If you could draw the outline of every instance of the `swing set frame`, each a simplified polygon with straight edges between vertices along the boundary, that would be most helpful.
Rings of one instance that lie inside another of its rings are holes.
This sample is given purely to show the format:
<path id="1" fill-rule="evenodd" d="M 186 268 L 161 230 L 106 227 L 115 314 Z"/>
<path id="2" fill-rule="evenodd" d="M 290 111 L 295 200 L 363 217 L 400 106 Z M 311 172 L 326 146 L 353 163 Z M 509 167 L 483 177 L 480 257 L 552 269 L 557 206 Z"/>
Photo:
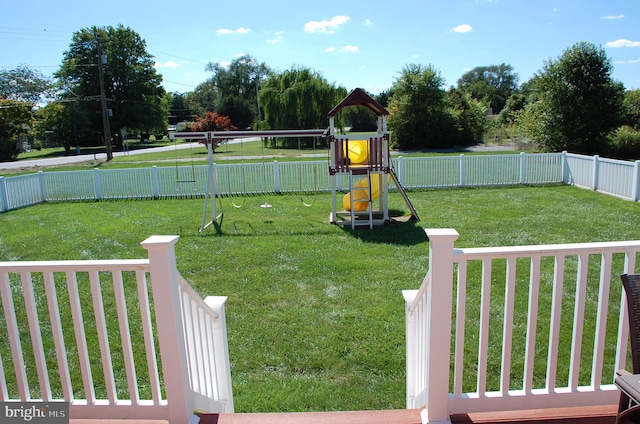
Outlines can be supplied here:
<path id="1" fill-rule="evenodd" d="M 300 130 L 279 130 L 257 131 L 219 131 L 197 132 L 171 132 L 169 136 L 171 140 L 180 139 L 193 139 L 204 140 L 202 143 L 206 145 L 208 154 L 208 175 L 205 194 L 202 221 L 199 232 L 204 231 L 208 226 L 214 225 L 218 234 L 221 230 L 222 222 L 224 215 L 215 165 L 213 158 L 213 149 L 224 140 L 250 138 L 274 138 L 303 137 L 327 137 L 329 129 L 302 129 Z M 211 220 L 207 222 L 209 205 L 211 210 Z M 216 204 L 216 198 L 220 199 L 220 203 L 219 208 Z M 267 203 L 261 206 L 266 207 Z"/>

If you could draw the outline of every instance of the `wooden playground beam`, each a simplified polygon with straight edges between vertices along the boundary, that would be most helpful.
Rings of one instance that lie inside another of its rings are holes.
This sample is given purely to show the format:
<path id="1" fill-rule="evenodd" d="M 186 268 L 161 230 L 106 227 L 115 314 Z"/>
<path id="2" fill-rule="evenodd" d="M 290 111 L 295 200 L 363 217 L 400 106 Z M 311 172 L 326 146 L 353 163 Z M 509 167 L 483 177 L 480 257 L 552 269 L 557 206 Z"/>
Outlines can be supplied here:
<path id="1" fill-rule="evenodd" d="M 301 129 L 299 130 L 278 130 L 256 131 L 220 131 L 198 132 L 169 132 L 170 139 L 184 138 L 185 139 L 197 139 L 202 140 L 206 143 L 217 140 L 254 137 L 296 137 L 327 136 L 330 129 Z"/>

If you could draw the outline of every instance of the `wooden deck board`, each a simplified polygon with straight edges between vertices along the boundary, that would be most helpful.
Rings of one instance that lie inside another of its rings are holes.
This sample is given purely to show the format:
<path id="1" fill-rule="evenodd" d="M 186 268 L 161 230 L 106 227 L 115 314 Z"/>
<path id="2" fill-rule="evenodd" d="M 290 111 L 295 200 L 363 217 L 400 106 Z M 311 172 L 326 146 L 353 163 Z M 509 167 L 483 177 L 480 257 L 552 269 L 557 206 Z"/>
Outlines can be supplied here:
<path id="1" fill-rule="evenodd" d="M 315 424 L 421 424 L 420 414 L 420 410 L 416 409 L 411 410 L 392 410 L 358 411 L 314 412 L 270 413 L 226 414 L 220 414 L 217 418 L 211 417 L 203 416 L 200 424 Z"/>
<path id="2" fill-rule="evenodd" d="M 569 424 L 577 423 L 586 424 L 614 424 L 617 411 L 617 405 L 608 405 L 606 406 L 597 406 L 543 409 L 535 410 L 508 411 L 464 414 L 455 414 L 451 416 L 452 424 L 485 424 L 494 423 L 507 424 L 536 423 Z"/>
<path id="3" fill-rule="evenodd" d="M 270 413 L 205 414 L 201 416 L 200 424 L 379 424 L 421 424 L 420 409 L 403 410 L 314 412 Z M 564 408 L 460 414 L 451 415 L 452 424 L 555 424 L 614 424 L 618 405 Z M 137 420 L 71 419 L 69 424 L 169 424 L 167 420 Z"/>

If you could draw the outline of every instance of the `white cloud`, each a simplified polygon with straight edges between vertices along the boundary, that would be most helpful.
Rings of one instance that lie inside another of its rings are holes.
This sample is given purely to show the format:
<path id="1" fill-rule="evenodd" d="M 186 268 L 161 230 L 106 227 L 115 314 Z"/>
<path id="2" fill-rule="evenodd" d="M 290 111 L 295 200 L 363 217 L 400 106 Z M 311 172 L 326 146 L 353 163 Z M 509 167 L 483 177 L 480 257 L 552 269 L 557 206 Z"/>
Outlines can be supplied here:
<path id="1" fill-rule="evenodd" d="M 618 14 L 620 15 L 607 15 L 602 17 L 602 19 L 609 20 L 615 20 L 624 18 L 624 15 L 622 14 Z"/>
<path id="2" fill-rule="evenodd" d="M 329 47 L 325 49 L 325 52 L 331 53 L 335 52 L 342 53 L 353 53 L 359 51 L 359 47 L 351 45 L 347 45 L 336 49 L 335 47 Z"/>
<path id="3" fill-rule="evenodd" d="M 366 20 L 365 18 L 364 24 L 365 26 L 369 26 L 373 24 L 372 23 L 371 20 L 367 18 Z"/>
<path id="4" fill-rule="evenodd" d="M 224 29 L 219 29 L 215 32 L 220 35 L 237 34 L 245 34 L 253 31 L 249 28 L 240 27 L 236 29 L 235 30 L 223 28 Z"/>
<path id="5" fill-rule="evenodd" d="M 181 65 L 173 61 L 170 60 L 163 63 L 157 62 L 155 62 L 154 67 L 157 68 L 177 68 L 181 66 Z"/>
<path id="6" fill-rule="evenodd" d="M 471 31 L 474 29 L 468 24 L 462 24 L 452 28 L 453 33 L 454 32 L 461 33 L 466 33 Z"/>
<path id="7" fill-rule="evenodd" d="M 640 41 L 633 41 L 625 39 L 617 39 L 619 40 L 611 41 L 606 43 L 605 46 L 611 48 L 632 47 L 640 47 Z"/>
<path id="8" fill-rule="evenodd" d="M 273 37 L 267 39 L 266 42 L 270 44 L 275 44 L 284 42 L 284 35 L 285 31 L 277 31 L 279 32 L 275 32 Z"/>
<path id="9" fill-rule="evenodd" d="M 305 23 L 304 27 L 305 31 L 313 33 L 313 32 L 326 33 L 332 34 L 335 33 L 335 29 L 339 26 L 347 22 L 351 18 L 347 16 L 338 15 L 333 17 L 329 20 L 317 21 L 312 21 Z"/>
<path id="10" fill-rule="evenodd" d="M 640 63 L 640 59 L 632 59 L 630 60 L 620 60 L 613 62 L 616 64 L 631 64 Z"/>

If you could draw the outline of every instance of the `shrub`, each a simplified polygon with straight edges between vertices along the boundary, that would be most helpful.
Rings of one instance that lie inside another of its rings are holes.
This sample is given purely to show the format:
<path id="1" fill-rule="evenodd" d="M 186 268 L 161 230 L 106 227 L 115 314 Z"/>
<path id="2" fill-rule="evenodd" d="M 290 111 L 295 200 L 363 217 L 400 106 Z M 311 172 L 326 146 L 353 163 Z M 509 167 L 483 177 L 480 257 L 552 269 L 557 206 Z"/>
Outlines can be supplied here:
<path id="1" fill-rule="evenodd" d="M 0 162 L 5 162 L 12 161 L 16 160 L 19 152 L 16 146 L 16 142 L 13 140 L 2 138 L 0 138 Z"/>
<path id="2" fill-rule="evenodd" d="M 615 156 L 627 159 L 640 159 L 640 130 L 636 130 L 629 126 L 622 126 L 617 130 L 612 138 L 612 149 Z"/>

